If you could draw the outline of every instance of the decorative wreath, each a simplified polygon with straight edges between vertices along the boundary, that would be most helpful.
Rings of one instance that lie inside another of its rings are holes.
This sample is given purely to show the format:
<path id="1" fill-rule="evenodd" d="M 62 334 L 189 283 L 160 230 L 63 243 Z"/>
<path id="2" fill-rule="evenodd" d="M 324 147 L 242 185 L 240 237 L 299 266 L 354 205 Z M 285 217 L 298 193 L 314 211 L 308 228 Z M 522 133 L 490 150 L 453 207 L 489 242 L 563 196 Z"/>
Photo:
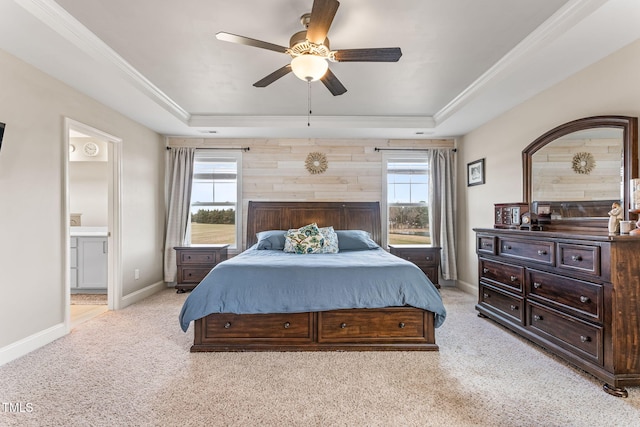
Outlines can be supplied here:
<path id="1" fill-rule="evenodd" d="M 588 174 L 595 168 L 596 164 L 595 160 L 592 154 L 587 152 L 579 152 L 574 155 L 572 162 L 572 168 L 576 173 L 581 174 Z"/>
<path id="2" fill-rule="evenodd" d="M 312 174 L 318 174 L 322 173 L 326 171 L 328 166 L 328 162 L 325 154 L 318 152 L 309 153 L 306 159 L 305 164 L 306 169 Z"/>

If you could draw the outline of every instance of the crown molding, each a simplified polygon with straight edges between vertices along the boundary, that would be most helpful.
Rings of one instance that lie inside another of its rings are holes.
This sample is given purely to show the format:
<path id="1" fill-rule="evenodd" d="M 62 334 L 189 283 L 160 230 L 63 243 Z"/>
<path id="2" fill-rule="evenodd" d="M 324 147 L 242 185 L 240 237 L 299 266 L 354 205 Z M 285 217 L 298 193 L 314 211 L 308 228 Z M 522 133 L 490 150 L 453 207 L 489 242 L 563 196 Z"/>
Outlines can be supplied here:
<path id="1" fill-rule="evenodd" d="M 41 21 L 62 37 L 96 60 L 113 66 L 121 76 L 133 84 L 151 99 L 184 123 L 188 123 L 191 115 L 156 86 L 99 38 L 53 0 L 13 0 L 33 16 Z"/>
<path id="2" fill-rule="evenodd" d="M 522 61 L 534 52 L 540 49 L 571 28 L 610 0 L 571 0 L 562 7 L 552 16 L 538 27 L 470 85 L 461 92 L 444 107 L 434 114 L 435 123 L 440 124 L 459 111 L 480 93 L 498 81 L 504 76 L 512 73 L 521 65 Z"/>

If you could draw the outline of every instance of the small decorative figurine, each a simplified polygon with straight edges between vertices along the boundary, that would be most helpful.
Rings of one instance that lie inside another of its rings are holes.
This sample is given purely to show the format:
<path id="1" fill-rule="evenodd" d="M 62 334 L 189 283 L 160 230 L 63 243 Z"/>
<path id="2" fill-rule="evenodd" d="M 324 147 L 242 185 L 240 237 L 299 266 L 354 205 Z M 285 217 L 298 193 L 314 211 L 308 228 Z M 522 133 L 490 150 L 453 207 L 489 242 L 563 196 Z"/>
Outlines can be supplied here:
<path id="1" fill-rule="evenodd" d="M 619 232 L 620 221 L 624 219 L 622 212 L 622 209 L 619 202 L 613 202 L 611 211 L 607 214 L 610 216 L 608 226 L 609 233 L 613 234 Z"/>

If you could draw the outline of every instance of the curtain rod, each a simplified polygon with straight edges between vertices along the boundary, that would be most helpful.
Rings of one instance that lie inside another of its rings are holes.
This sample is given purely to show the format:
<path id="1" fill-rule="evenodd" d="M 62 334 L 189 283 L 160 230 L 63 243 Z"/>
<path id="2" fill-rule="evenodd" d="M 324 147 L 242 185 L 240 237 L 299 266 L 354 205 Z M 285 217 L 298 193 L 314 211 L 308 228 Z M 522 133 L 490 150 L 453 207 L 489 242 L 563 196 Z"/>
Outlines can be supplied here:
<path id="1" fill-rule="evenodd" d="M 435 149 L 438 147 L 421 149 L 415 148 L 383 148 L 375 147 L 375 149 L 374 149 L 376 152 L 381 151 L 429 151 L 433 149 Z M 456 148 L 454 148 L 450 149 L 454 152 L 458 152 Z"/>
<path id="2" fill-rule="evenodd" d="M 217 150 L 235 150 L 250 151 L 250 147 L 232 147 L 228 148 L 218 147 L 198 147 L 198 149 Z M 170 150 L 172 148 L 181 148 L 179 147 L 166 147 L 166 150 Z"/>

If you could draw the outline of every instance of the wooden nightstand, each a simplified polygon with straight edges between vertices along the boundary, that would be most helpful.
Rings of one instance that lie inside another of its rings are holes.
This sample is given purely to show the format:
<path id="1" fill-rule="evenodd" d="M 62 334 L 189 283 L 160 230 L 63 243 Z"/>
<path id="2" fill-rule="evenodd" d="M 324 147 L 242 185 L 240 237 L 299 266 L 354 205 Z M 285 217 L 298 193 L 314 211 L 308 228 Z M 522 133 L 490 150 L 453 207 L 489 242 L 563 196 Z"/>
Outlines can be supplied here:
<path id="1" fill-rule="evenodd" d="M 389 244 L 390 253 L 399 257 L 407 260 L 417 265 L 437 288 L 441 288 L 438 282 L 439 276 L 440 254 L 441 249 L 440 247 L 436 247 L 424 245 L 396 245 Z"/>
<path id="2" fill-rule="evenodd" d="M 182 293 L 188 290 L 193 290 L 215 265 L 227 259 L 227 250 L 228 244 L 217 244 L 215 245 L 204 245 L 180 247 L 173 247 L 176 251 L 177 273 L 176 289 L 178 293 Z"/>

